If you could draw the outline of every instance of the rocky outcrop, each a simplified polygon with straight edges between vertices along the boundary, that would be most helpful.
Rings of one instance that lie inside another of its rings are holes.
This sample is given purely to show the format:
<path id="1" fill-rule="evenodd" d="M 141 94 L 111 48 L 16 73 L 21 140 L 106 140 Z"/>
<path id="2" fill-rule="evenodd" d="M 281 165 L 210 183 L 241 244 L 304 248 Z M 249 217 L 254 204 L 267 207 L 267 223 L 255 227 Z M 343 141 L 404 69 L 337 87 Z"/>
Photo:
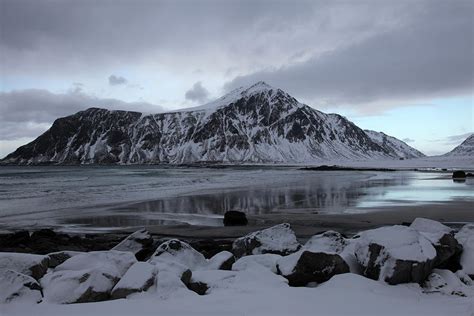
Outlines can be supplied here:
<path id="1" fill-rule="evenodd" d="M 284 223 L 259 231 L 251 233 L 243 237 L 236 239 L 233 244 L 232 251 L 237 258 L 248 255 L 270 253 L 274 254 L 287 255 L 297 251 L 301 246 L 298 242 L 295 234 L 291 229 L 290 224 Z"/>
<path id="2" fill-rule="evenodd" d="M 434 265 L 436 258 L 436 251 L 429 240 L 413 228 L 398 226 L 390 226 L 366 231 L 361 233 L 355 244 L 355 256 L 363 268 L 363 273 L 366 277 L 377 280 L 383 280 L 390 284 L 408 283 L 411 282 L 422 283 L 430 273 Z"/>

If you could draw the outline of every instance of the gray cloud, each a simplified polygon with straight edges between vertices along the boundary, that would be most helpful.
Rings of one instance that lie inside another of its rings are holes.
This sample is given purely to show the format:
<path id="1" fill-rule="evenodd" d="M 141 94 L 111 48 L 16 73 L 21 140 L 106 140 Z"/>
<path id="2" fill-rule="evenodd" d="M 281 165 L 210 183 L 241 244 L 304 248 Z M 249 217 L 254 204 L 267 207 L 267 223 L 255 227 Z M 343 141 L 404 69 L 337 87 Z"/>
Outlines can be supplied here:
<path id="1" fill-rule="evenodd" d="M 78 111 L 91 107 L 98 107 L 116 110 L 130 110 L 150 113 L 155 113 L 163 111 L 162 107 L 143 102 L 128 102 L 112 99 L 106 99 L 98 98 L 85 94 L 74 89 L 64 94 L 58 94 L 52 93 L 46 90 L 34 89 L 24 90 L 0 93 L 0 140 L 9 140 L 27 137 L 34 137 L 45 131 L 52 123 L 56 118 L 70 115 Z"/>
<path id="2" fill-rule="evenodd" d="M 404 142 L 408 143 L 415 142 L 415 140 L 410 138 L 405 138 L 401 140 L 405 141 Z"/>
<path id="3" fill-rule="evenodd" d="M 112 75 L 108 77 L 109 84 L 113 86 L 126 84 L 128 82 L 127 79 L 121 76 Z"/>
<path id="4" fill-rule="evenodd" d="M 391 103 L 398 100 L 408 100 L 458 95 L 471 93 L 474 86 L 474 38 L 473 19 L 474 6 L 472 2 L 459 1 L 451 2 L 434 1 L 426 3 L 422 10 L 415 7 L 406 22 L 391 30 L 379 33 L 345 47 L 327 52 L 319 56 L 314 56 L 305 61 L 281 67 L 260 71 L 237 77 L 225 85 L 227 90 L 261 80 L 285 89 L 307 100 L 322 102 L 365 105 L 363 104 L 380 102 L 379 107 L 384 107 L 383 103 Z M 378 109 L 371 107 L 371 112 Z"/>
<path id="5" fill-rule="evenodd" d="M 203 87 L 201 82 L 199 81 L 194 84 L 192 88 L 185 93 L 185 99 L 188 100 L 202 103 L 208 100 L 209 93 L 208 90 Z"/>
<path id="6" fill-rule="evenodd" d="M 446 145 L 459 145 L 471 135 L 474 133 L 471 132 L 467 133 L 449 136 L 442 140 Z"/>

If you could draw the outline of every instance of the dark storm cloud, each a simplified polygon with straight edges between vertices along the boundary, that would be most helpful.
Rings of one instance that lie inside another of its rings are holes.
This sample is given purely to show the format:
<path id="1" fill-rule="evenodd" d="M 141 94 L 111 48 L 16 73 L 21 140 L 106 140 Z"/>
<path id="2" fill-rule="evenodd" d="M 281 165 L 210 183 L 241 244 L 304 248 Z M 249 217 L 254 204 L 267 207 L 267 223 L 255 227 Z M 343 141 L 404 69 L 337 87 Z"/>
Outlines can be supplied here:
<path id="1" fill-rule="evenodd" d="M 56 118 L 66 116 L 87 108 L 92 107 L 108 108 L 114 110 L 128 110 L 144 112 L 161 112 L 164 108 L 143 102 L 128 102 L 112 99 L 104 99 L 93 97 L 73 89 L 69 92 L 64 94 L 55 94 L 46 90 L 34 89 L 25 90 L 0 93 L 0 140 L 14 139 L 24 137 L 32 137 L 37 136 L 46 129 Z"/>
<path id="2" fill-rule="evenodd" d="M 379 101 L 407 100 L 415 98 L 439 97 L 471 93 L 474 85 L 474 6 L 472 1 L 456 1 L 450 2 L 432 1 L 426 3 L 422 10 L 418 9 L 411 13 L 408 22 L 392 30 L 371 36 L 366 39 L 295 64 L 239 76 L 226 84 L 228 90 L 262 80 L 309 100 L 327 101 L 337 103 L 360 104 Z"/>
<path id="3" fill-rule="evenodd" d="M 191 89 L 186 92 L 185 95 L 185 99 L 188 100 L 202 103 L 208 100 L 209 93 L 208 90 L 203 87 L 201 82 L 196 82 Z"/>
<path id="4" fill-rule="evenodd" d="M 115 86 L 118 85 L 123 85 L 127 83 L 128 82 L 127 79 L 121 76 L 111 75 L 108 79 L 109 85 Z"/>

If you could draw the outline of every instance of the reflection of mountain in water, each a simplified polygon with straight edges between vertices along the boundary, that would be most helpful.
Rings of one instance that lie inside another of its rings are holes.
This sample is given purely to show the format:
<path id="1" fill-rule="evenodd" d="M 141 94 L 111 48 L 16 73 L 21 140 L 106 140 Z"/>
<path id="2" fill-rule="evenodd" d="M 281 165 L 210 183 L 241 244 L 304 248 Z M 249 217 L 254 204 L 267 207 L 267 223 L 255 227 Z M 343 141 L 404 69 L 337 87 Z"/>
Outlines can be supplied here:
<path id="1" fill-rule="evenodd" d="M 405 177 L 399 177 L 391 179 L 363 180 L 358 177 L 335 176 L 328 174 L 316 175 L 313 179 L 297 183 L 289 183 L 275 184 L 265 187 L 252 187 L 248 189 L 243 189 L 206 194 L 190 195 L 137 203 L 118 209 L 121 211 L 169 213 L 194 214 L 223 214 L 227 211 L 234 210 L 240 210 L 250 214 L 262 214 L 278 212 L 337 212 L 341 212 L 346 208 L 356 206 L 358 200 L 369 195 L 383 195 L 385 190 L 368 190 L 369 188 L 395 186 L 408 184 L 411 180 Z"/>

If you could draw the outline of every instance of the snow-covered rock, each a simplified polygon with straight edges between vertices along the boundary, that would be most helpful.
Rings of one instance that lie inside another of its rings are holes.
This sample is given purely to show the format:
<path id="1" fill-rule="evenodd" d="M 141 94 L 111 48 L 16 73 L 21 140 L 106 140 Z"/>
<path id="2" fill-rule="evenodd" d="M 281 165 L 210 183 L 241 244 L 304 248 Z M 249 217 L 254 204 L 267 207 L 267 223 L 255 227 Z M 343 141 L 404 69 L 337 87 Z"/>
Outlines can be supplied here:
<path id="1" fill-rule="evenodd" d="M 123 251 L 127 251 L 131 252 L 136 256 L 138 260 L 143 260 L 147 258 L 153 251 L 153 246 L 154 242 L 153 238 L 149 232 L 145 229 L 141 229 L 133 233 L 127 237 L 111 250 Z"/>
<path id="2" fill-rule="evenodd" d="M 278 260 L 283 257 L 281 255 L 273 254 L 261 254 L 259 255 L 251 255 L 243 257 L 237 260 L 232 266 L 232 270 L 237 271 L 241 271 L 256 268 L 264 268 L 269 270 L 273 272 L 273 273 L 277 273 L 277 264 Z"/>
<path id="3" fill-rule="evenodd" d="M 112 290 L 111 294 L 111 298 L 114 299 L 126 298 L 129 294 L 141 292 L 148 290 L 154 283 L 156 278 L 157 272 L 157 268 L 156 266 L 146 262 L 137 262 L 132 265 L 122 277 Z"/>
<path id="4" fill-rule="evenodd" d="M 207 266 L 207 261 L 204 256 L 193 248 L 188 244 L 182 241 L 175 239 L 171 239 L 161 244 L 156 250 L 153 254 L 149 261 L 151 263 L 155 263 L 161 261 L 179 263 L 187 267 L 188 269 L 193 270 L 203 267 Z"/>
<path id="5" fill-rule="evenodd" d="M 416 158 L 425 157 L 425 155 L 419 151 L 400 140 L 392 136 L 387 135 L 382 132 L 378 132 L 370 130 L 364 130 L 371 139 L 373 141 L 379 145 L 387 151 L 393 153 L 394 156 L 398 156 L 400 158 L 409 159 Z"/>
<path id="6" fill-rule="evenodd" d="M 474 134 L 470 134 L 460 145 L 457 146 L 451 151 L 445 154 L 444 156 L 455 157 L 473 157 L 474 155 Z"/>
<path id="7" fill-rule="evenodd" d="M 435 248 L 437 253 L 435 264 L 435 266 L 445 266 L 451 258 L 460 254 L 462 250 L 462 246 L 459 244 L 454 235 L 454 231 L 449 227 L 431 219 L 421 218 L 417 218 L 411 223 L 410 227 L 416 230 L 429 239 Z"/>
<path id="8" fill-rule="evenodd" d="M 427 238 L 414 229 L 406 226 L 394 225 L 396 226 L 388 226 L 362 232 L 356 241 L 355 246 L 355 254 L 357 259 L 362 266 L 364 275 L 372 279 L 384 280 L 390 284 L 394 284 L 414 282 L 419 283 L 423 282 L 430 273 L 433 267 L 436 256 L 436 250 Z"/>
<path id="9" fill-rule="evenodd" d="M 100 251 L 85 253 L 74 256 L 55 268 L 53 272 L 45 275 L 40 281 L 44 291 L 44 297 L 48 302 L 61 303 L 76 303 L 100 301 L 108 299 L 113 288 L 129 268 L 137 261 L 135 257 L 131 252 L 112 251 Z"/>
<path id="10" fill-rule="evenodd" d="M 463 247 L 463 251 L 461 255 L 460 262 L 463 271 L 467 273 L 470 277 L 474 279 L 474 224 L 470 223 L 463 226 L 455 236 L 456 238 Z"/>
<path id="11" fill-rule="evenodd" d="M 288 279 L 290 286 L 305 286 L 310 283 L 321 283 L 326 281 L 335 275 L 350 272 L 348 264 L 343 260 L 341 256 L 335 253 L 315 252 L 305 250 L 301 250 L 297 252 L 279 259 L 277 263 L 277 267 L 278 273 Z"/>
<path id="12" fill-rule="evenodd" d="M 180 263 L 171 261 L 163 260 L 154 260 L 149 262 L 156 266 L 158 272 L 155 283 L 156 283 L 156 291 L 160 298 L 168 298 L 178 292 L 184 290 L 188 291 L 186 285 L 190 282 L 192 274 L 191 270 L 186 266 Z"/>
<path id="13" fill-rule="evenodd" d="M 190 283 L 191 286 L 188 285 L 188 288 L 192 290 L 201 295 L 207 294 L 213 291 L 212 290 L 217 288 L 228 287 L 235 277 L 237 273 L 233 271 L 213 270 L 202 270 L 193 272 Z"/>
<path id="14" fill-rule="evenodd" d="M 434 269 L 423 284 L 424 291 L 427 293 L 431 293 L 436 292 L 447 295 L 454 295 L 463 296 L 474 297 L 474 286 L 466 284 L 460 279 L 458 275 L 448 270 Z"/>
<path id="15" fill-rule="evenodd" d="M 208 262 L 207 269 L 212 270 L 231 270 L 232 266 L 235 262 L 235 258 L 234 256 L 231 252 L 227 251 L 223 251 L 218 253 L 209 259 Z"/>
<path id="16" fill-rule="evenodd" d="M 59 252 L 50 253 L 47 255 L 49 259 L 49 268 L 54 268 L 66 261 L 68 259 L 76 255 L 83 253 L 84 252 L 72 251 L 57 251 Z"/>
<path id="17" fill-rule="evenodd" d="M 248 255 L 271 253 L 275 254 L 286 255 L 297 251 L 301 246 L 297 240 L 295 234 L 288 223 L 284 223 L 259 231 L 251 233 L 235 240 L 232 247 L 232 251 L 237 258 Z"/>
<path id="18" fill-rule="evenodd" d="M 18 253 L 0 252 L 0 273 L 5 270 L 12 270 L 32 277 L 38 281 L 46 272 L 48 268 L 49 260 L 48 256 L 30 254 Z"/>
<path id="19" fill-rule="evenodd" d="M 30 276 L 11 270 L 4 270 L 0 272 L 0 304 L 9 303 L 38 303 L 42 301 L 42 296 L 41 287 L 37 281 Z"/>

